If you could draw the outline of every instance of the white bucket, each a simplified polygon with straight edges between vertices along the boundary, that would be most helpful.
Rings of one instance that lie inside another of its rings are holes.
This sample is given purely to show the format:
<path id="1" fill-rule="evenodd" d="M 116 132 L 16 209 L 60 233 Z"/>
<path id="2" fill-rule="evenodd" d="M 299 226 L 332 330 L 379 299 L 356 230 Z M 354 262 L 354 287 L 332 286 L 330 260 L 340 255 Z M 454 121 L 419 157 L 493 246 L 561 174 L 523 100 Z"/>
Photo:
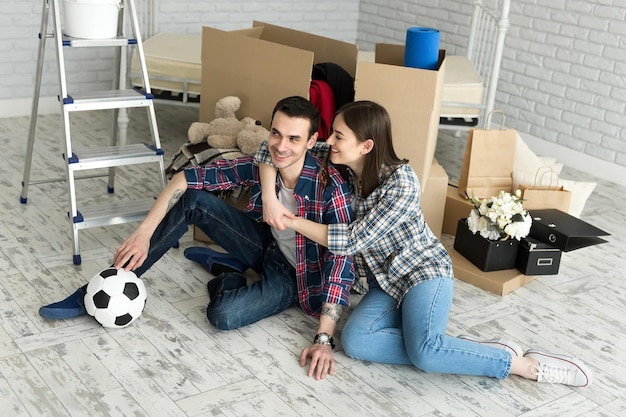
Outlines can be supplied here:
<path id="1" fill-rule="evenodd" d="M 64 0 L 64 31 L 65 35 L 78 38 L 91 39 L 107 39 L 117 36 L 118 13 L 121 7 L 121 0 Z"/>

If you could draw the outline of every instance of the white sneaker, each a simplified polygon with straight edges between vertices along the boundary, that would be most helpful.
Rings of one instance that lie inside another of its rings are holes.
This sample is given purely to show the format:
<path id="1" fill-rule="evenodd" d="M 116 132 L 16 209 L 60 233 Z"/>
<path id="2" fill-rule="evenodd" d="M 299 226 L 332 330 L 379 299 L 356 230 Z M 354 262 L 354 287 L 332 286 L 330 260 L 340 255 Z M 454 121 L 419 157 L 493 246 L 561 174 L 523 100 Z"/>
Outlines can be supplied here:
<path id="1" fill-rule="evenodd" d="M 459 335 L 458 338 L 467 340 L 481 344 L 487 345 L 507 351 L 514 357 L 517 356 L 521 357 L 524 353 L 523 349 L 517 343 L 510 340 L 500 338 L 487 340 L 479 340 L 471 336 L 467 335 Z"/>
<path id="2" fill-rule="evenodd" d="M 562 384 L 580 387 L 591 385 L 593 379 L 591 371 L 582 361 L 576 358 L 564 355 L 547 353 L 536 349 L 530 349 L 523 356 L 533 358 L 539 362 L 538 366 L 533 367 L 533 373 L 538 376 L 537 382 L 549 382 L 555 384 Z"/>

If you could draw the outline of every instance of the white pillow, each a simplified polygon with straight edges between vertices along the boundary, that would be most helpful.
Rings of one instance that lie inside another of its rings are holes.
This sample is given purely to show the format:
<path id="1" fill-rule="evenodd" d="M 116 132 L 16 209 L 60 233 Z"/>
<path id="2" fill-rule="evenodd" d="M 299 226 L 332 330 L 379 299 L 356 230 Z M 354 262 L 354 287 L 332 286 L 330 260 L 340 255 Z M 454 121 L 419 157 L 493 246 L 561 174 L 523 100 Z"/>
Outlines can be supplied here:
<path id="1" fill-rule="evenodd" d="M 553 171 L 559 174 L 562 168 L 562 164 L 557 164 L 555 158 L 539 157 L 528 147 L 519 134 L 517 134 L 517 138 L 513 171 L 521 171 L 533 174 L 533 175 L 540 169 L 546 167 L 551 167 Z"/>
<path id="2" fill-rule="evenodd" d="M 539 159 L 543 165 L 543 166 L 548 167 L 554 172 L 557 174 L 561 173 L 563 167 L 563 163 L 558 163 L 556 162 L 556 158 L 546 157 L 539 157 Z"/>

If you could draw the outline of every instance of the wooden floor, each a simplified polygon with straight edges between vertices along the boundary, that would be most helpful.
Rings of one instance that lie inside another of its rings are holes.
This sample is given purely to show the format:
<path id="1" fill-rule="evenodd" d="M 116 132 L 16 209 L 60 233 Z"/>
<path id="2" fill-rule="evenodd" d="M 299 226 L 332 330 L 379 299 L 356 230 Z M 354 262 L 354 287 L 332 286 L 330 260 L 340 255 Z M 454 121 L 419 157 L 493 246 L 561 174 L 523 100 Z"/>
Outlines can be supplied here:
<path id="1" fill-rule="evenodd" d="M 450 335 L 467 334 L 514 339 L 526 348 L 535 347 L 567 352 L 585 360 L 595 373 L 595 384 L 588 388 L 572 388 L 560 385 L 539 384 L 513 376 L 503 381 L 482 377 L 428 374 L 412 367 L 359 362 L 346 357 L 338 345 L 336 374 L 321 382 L 308 378 L 297 357 L 315 333 L 315 322 L 296 308 L 235 331 L 218 331 L 209 324 L 204 313 L 208 300 L 206 285 L 211 276 L 182 256 L 182 249 L 197 244 L 190 233 L 143 277 L 150 292 L 143 316 L 124 330 L 105 330 L 89 317 L 63 321 L 48 321 L 37 315 L 39 306 L 64 298 L 110 262 L 114 251 L 137 224 L 88 229 L 80 233 L 82 265 L 73 265 L 65 183 L 31 185 L 27 205 L 19 202 L 29 117 L 0 119 L 0 297 L 0 415 L 5 416 L 325 416 L 626 416 L 626 262 L 624 258 L 626 227 L 626 188 L 600 181 L 586 206 L 581 218 L 611 233 L 609 243 L 563 254 L 559 275 L 541 277 L 502 298 L 458 280 L 448 331 Z M 79 181 L 79 196 L 85 200 L 128 198 L 133 195 L 152 196 L 159 192 L 156 171 L 138 167 L 119 171 L 115 195 L 106 195 L 106 178 Z M 32 179 L 51 178 L 63 175 L 60 116 L 51 115 L 39 117 Z M 196 108 L 159 105 L 157 114 L 167 162 L 186 138 L 186 129 L 197 117 Z M 75 115 L 74 141 L 84 146 L 109 139 L 110 113 Z M 457 176 L 465 140 L 442 133 L 436 155 L 453 180 Z M 136 109 L 131 115 L 131 138 L 146 134 L 145 114 Z M 564 177 L 581 180 L 590 178 L 567 166 Z M 449 245 L 451 236 L 442 238 Z"/>

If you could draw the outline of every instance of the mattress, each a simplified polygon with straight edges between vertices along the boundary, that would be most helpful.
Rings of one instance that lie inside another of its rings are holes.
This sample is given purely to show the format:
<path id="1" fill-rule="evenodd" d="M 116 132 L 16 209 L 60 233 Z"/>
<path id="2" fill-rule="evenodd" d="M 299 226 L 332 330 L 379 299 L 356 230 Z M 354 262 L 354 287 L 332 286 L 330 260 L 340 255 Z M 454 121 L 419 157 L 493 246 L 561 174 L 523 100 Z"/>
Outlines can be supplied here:
<path id="1" fill-rule="evenodd" d="M 448 103 L 465 103 L 469 105 L 479 105 L 483 103 L 485 89 L 480 76 L 469 61 L 465 56 L 446 56 L 446 67 L 444 75 L 444 82 L 442 96 L 442 104 L 441 113 L 442 117 L 478 117 L 481 113 L 482 109 L 478 107 L 457 107 L 445 104 Z"/>
<path id="2" fill-rule="evenodd" d="M 142 42 L 152 91 L 158 92 L 159 90 L 177 93 L 188 93 L 194 95 L 200 95 L 201 65 L 201 34 L 160 33 Z M 136 49 L 131 58 L 131 81 L 134 86 L 142 86 L 142 78 L 137 76 L 139 67 Z M 185 81 L 189 83 L 185 91 Z"/>

